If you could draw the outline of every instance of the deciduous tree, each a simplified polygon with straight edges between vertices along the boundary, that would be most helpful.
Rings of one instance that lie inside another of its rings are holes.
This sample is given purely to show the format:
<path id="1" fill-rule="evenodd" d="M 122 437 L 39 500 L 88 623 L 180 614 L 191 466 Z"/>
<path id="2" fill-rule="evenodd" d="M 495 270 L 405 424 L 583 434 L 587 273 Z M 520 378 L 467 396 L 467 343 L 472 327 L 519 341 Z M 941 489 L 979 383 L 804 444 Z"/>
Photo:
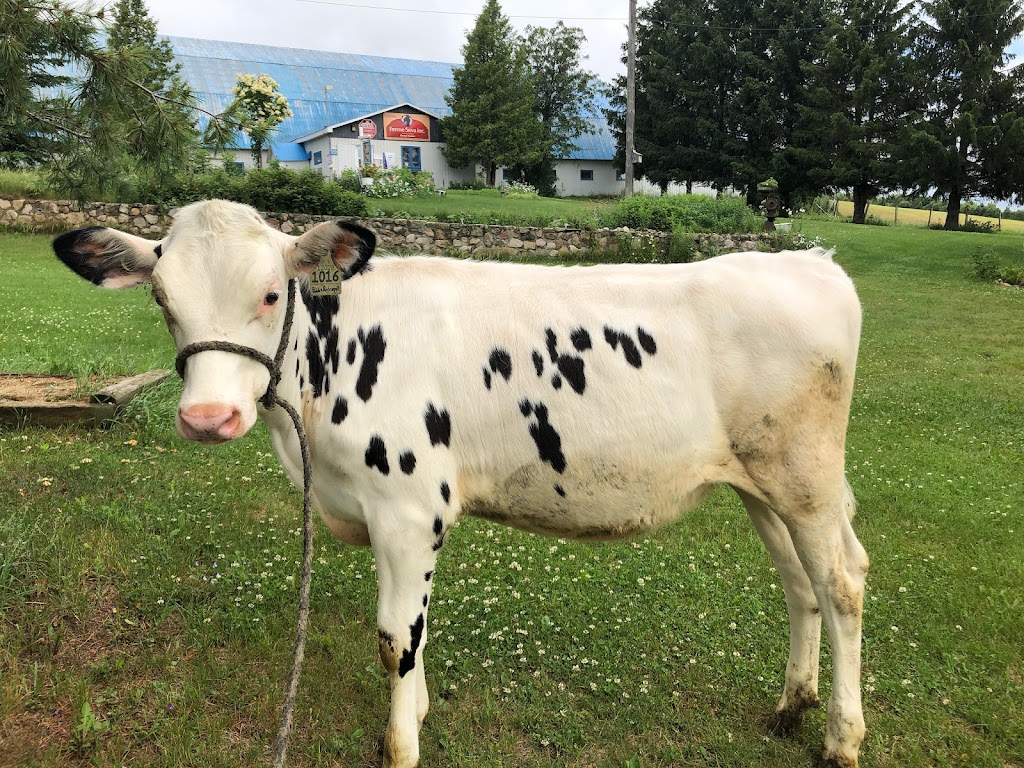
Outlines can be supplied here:
<path id="1" fill-rule="evenodd" d="M 250 137 L 253 161 L 257 168 L 262 168 L 262 151 L 278 125 L 293 115 L 286 97 L 280 93 L 278 83 L 268 75 L 239 74 L 233 92 L 236 97 L 225 113 L 239 122 L 242 131 Z"/>
<path id="2" fill-rule="evenodd" d="M 544 155 L 535 167 L 527 170 L 527 178 L 546 194 L 553 194 L 555 175 L 554 162 L 556 158 L 567 157 L 574 151 L 578 137 L 597 131 L 593 121 L 597 115 L 596 99 L 603 87 L 596 75 L 582 67 L 582 47 L 587 40 L 581 28 L 567 26 L 559 20 L 554 27 L 526 27 L 521 43 L 527 60 L 536 97 L 535 111 L 541 123 L 544 145 Z"/>

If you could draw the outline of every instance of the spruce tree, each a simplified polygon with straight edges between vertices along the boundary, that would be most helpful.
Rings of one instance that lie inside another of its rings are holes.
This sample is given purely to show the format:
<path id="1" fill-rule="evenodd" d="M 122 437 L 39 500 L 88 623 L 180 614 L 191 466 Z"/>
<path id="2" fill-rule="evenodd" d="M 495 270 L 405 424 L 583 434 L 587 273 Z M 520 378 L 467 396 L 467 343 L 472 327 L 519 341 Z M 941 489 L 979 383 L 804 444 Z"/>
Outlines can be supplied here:
<path id="1" fill-rule="evenodd" d="M 154 100 L 154 94 L 165 99 L 164 111 L 176 121 L 197 131 L 192 109 L 192 91 L 180 76 L 180 66 L 175 63 L 171 47 L 167 39 L 158 39 L 156 23 L 149 14 L 145 0 L 117 0 L 113 8 L 112 20 L 107 30 L 107 49 L 132 60 L 137 73 L 136 81 L 141 88 L 124 89 L 119 98 L 121 111 L 141 115 Z M 199 148 L 197 141 L 182 145 L 177 151 L 184 151 L 184 157 L 158 148 L 154 153 L 146 147 L 153 137 L 159 144 L 160 138 L 147 135 L 148 126 L 141 121 L 137 124 L 128 123 L 124 138 L 127 170 L 158 184 L 168 181 L 181 169 L 188 167 Z"/>
<path id="2" fill-rule="evenodd" d="M 912 111 L 920 106 L 924 81 L 911 56 L 911 7 L 900 0 L 846 0 L 829 22 L 827 38 L 818 56 L 805 63 L 806 95 L 800 108 L 800 124 L 788 153 L 791 162 L 804 168 L 811 189 L 848 189 L 853 192 L 853 223 L 864 223 L 869 198 L 904 185 L 905 180 L 895 159 L 901 131 Z"/>
<path id="3" fill-rule="evenodd" d="M 1008 47 L 1024 30 L 1024 16 L 1017 0 L 924 0 L 920 24 L 918 56 L 928 77 L 927 104 L 907 131 L 902 157 L 921 189 L 933 189 L 948 198 L 945 229 L 958 229 L 962 200 L 976 194 L 1002 198 L 1022 191 L 1019 157 L 1024 153 L 1024 110 L 1020 102 L 1020 71 L 1008 69 Z"/>
<path id="4" fill-rule="evenodd" d="M 544 138 L 541 125 L 535 114 L 536 94 L 532 85 L 526 54 L 520 46 L 508 20 L 502 13 L 497 0 L 488 0 L 462 48 L 464 64 L 453 71 L 453 85 L 446 100 L 453 113 L 442 120 L 442 129 L 446 146 L 442 151 L 448 162 L 457 167 L 477 163 L 484 167 L 488 184 L 494 186 L 497 166 L 529 165 L 539 161 L 544 155 Z"/>

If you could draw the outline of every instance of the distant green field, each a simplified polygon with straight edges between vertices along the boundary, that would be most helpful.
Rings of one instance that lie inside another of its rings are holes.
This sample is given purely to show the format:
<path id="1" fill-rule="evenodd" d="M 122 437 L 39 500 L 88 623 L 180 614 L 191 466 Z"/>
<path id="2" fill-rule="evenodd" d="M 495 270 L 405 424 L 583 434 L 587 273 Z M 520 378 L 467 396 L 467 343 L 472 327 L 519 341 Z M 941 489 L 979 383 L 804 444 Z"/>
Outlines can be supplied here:
<path id="1" fill-rule="evenodd" d="M 179 440 L 172 422 L 181 383 L 173 379 L 134 401 L 123 420 L 109 431 L 25 429 L 0 433 L 0 766 L 254 766 L 267 764 L 292 640 L 300 497 L 284 480 L 262 426 L 240 443 L 211 448 Z M 855 527 L 872 560 L 865 603 L 863 767 L 1019 766 L 1024 752 L 1024 504 L 1024 345 L 1020 344 L 1024 293 L 975 280 L 970 255 L 982 247 L 1007 262 L 1024 262 L 1024 236 L 945 233 L 909 228 L 859 227 L 809 219 L 797 225 L 832 247 L 857 284 L 866 316 L 848 448 L 848 475 L 860 502 Z M 812 711 L 794 739 L 769 738 L 763 724 L 781 689 L 789 631 L 778 577 L 735 496 L 724 491 L 677 525 L 620 544 L 583 544 L 533 536 L 468 519 L 452 531 L 438 566 L 426 657 L 433 707 L 421 734 L 422 766 L 539 768 L 816 765 L 825 711 Z M 143 289 L 109 293 L 91 287 L 57 264 L 44 237 L 0 233 L 0 371 L 131 372 L 172 364 L 174 351 L 156 308 Z M 290 757 L 291 766 L 377 766 L 387 714 L 387 683 L 377 660 L 375 575 L 369 551 L 345 547 L 318 528 L 311 629 Z M 829 694 L 828 654 L 822 670 L 822 695 Z"/>

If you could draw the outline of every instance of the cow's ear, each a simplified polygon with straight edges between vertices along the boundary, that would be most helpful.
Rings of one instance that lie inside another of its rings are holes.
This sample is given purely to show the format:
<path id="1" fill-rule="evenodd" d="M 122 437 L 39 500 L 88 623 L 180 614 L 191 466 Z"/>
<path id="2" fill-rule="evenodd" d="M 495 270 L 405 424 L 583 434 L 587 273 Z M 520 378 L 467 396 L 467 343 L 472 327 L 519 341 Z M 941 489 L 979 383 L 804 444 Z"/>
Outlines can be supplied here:
<path id="1" fill-rule="evenodd" d="M 148 282 L 162 250 L 162 241 L 154 241 L 105 227 L 90 227 L 71 231 L 58 236 L 53 242 L 54 252 L 63 263 L 80 276 L 102 287 L 113 289 L 124 288 Z"/>
<path id="2" fill-rule="evenodd" d="M 376 237 L 370 230 L 350 222 L 339 220 L 319 224 L 297 238 L 285 257 L 289 268 L 295 274 L 310 272 L 328 256 L 342 273 L 342 278 L 346 279 L 364 270 L 376 247 Z"/>

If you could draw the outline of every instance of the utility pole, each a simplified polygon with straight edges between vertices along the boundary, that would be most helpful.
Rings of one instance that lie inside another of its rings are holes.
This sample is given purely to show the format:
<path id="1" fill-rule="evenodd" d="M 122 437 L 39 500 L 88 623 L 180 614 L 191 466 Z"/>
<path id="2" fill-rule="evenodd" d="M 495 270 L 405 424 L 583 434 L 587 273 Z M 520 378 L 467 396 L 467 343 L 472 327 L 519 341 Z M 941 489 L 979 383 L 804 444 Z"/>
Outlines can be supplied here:
<path id="1" fill-rule="evenodd" d="M 629 14 L 627 48 L 627 72 L 626 117 L 624 146 L 625 162 L 625 197 L 631 197 L 634 193 L 634 131 L 635 109 L 635 70 L 636 48 L 636 0 L 629 0 Z"/>

